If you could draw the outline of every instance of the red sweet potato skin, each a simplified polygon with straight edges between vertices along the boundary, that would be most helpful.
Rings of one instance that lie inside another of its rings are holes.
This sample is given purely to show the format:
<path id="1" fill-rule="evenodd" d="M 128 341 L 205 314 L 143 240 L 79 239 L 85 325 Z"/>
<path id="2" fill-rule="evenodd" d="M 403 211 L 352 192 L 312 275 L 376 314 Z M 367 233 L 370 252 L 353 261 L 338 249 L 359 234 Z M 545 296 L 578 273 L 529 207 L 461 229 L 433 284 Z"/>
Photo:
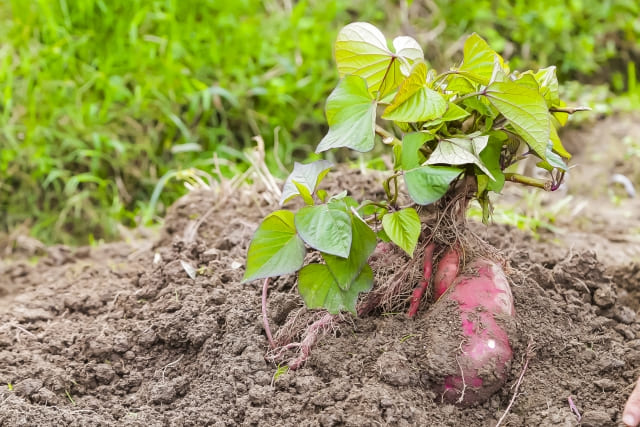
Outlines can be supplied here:
<path id="1" fill-rule="evenodd" d="M 440 298 L 453 283 L 458 275 L 459 269 L 460 257 L 458 249 L 452 245 L 444 254 L 440 260 L 434 276 L 434 299 L 436 300 Z"/>
<path id="2" fill-rule="evenodd" d="M 459 367 L 458 372 L 445 377 L 442 387 L 442 394 L 446 400 L 467 405 L 486 400 L 504 384 L 513 355 L 507 333 L 498 320 L 502 318 L 515 316 L 512 294 L 506 277 L 501 267 L 492 261 L 481 259 L 473 263 L 468 274 L 458 277 L 452 285 L 450 290 L 441 298 L 457 302 L 460 316 L 460 327 L 464 340 L 461 346 L 461 352 L 456 357 Z"/>

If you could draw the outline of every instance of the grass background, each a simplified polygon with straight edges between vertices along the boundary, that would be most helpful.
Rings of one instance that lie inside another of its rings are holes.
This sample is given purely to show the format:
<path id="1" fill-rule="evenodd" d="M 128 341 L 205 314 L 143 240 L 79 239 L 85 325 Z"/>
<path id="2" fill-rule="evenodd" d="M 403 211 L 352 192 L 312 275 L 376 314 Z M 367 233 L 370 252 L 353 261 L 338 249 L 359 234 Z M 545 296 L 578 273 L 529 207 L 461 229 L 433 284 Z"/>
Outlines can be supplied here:
<path id="1" fill-rule="evenodd" d="M 636 1 L 576 0 L 555 3 L 496 0 L 417 1 L 279 0 L 32 0 L 6 0 L 0 3 L 0 232 L 9 232 L 17 226 L 27 227 L 34 236 L 46 242 L 81 243 L 118 237 L 118 226 L 147 225 L 161 217 L 165 208 L 185 191 L 176 180 L 167 180 L 153 214 L 149 216 L 151 195 L 161 178 L 191 167 L 211 171 L 214 153 L 220 158 L 224 174 L 233 175 L 245 169 L 243 151 L 257 134 L 264 139 L 272 166 L 276 157 L 286 166 L 307 156 L 326 130 L 323 111 L 324 100 L 337 82 L 331 48 L 338 29 L 350 22 L 363 19 L 382 27 L 389 36 L 408 34 L 420 41 L 432 66 L 443 70 L 458 61 L 464 36 L 476 30 L 509 59 L 513 68 L 557 65 L 561 79 L 603 84 L 607 92 L 628 93 L 636 91 L 634 65 L 640 61 L 640 7 Z M 584 86 L 578 86 L 577 94 L 584 92 Z"/>

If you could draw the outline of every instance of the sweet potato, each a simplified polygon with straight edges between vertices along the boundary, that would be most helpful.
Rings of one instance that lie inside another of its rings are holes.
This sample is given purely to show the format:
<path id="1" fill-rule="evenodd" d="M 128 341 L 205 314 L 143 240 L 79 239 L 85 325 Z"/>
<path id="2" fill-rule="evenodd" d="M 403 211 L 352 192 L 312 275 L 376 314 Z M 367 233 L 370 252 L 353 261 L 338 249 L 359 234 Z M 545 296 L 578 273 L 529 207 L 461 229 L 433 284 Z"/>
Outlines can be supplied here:
<path id="1" fill-rule="evenodd" d="M 512 294 L 506 277 L 501 267 L 492 261 L 481 259 L 471 264 L 470 273 L 458 277 L 441 299 L 453 301 L 458 304 L 461 332 L 464 340 L 460 348 L 461 352 L 456 356 L 458 371 L 446 376 L 442 385 L 442 395 L 447 401 L 469 404 L 485 400 L 505 383 L 509 363 L 512 358 L 512 351 L 507 333 L 501 324 L 504 319 L 515 316 Z"/>
<path id="2" fill-rule="evenodd" d="M 434 299 L 436 300 L 440 298 L 451 285 L 452 285 L 458 274 L 459 270 L 460 257 L 458 249 L 454 246 L 451 246 L 444 254 L 438 264 L 434 277 Z"/>

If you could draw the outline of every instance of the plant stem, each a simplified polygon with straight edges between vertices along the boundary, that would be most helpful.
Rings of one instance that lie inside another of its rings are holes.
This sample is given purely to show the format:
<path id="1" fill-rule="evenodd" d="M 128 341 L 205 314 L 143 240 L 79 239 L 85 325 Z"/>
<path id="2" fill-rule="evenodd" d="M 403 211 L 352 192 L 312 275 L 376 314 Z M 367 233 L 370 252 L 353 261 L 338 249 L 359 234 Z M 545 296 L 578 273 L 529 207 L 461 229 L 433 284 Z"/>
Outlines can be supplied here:
<path id="1" fill-rule="evenodd" d="M 591 111 L 591 108 L 587 107 L 578 107 L 568 108 L 570 107 L 565 108 L 555 107 L 551 107 L 550 109 L 549 107 L 549 112 L 557 112 L 571 114 L 581 111 Z"/>
<path id="2" fill-rule="evenodd" d="M 267 311 L 267 294 L 268 290 L 269 278 L 266 278 L 263 283 L 262 296 L 262 310 L 263 324 L 265 331 L 270 347 L 270 348 L 275 349 L 275 344 L 273 340 L 272 335 L 269 324 L 268 316 Z"/>
<path id="3" fill-rule="evenodd" d="M 544 180 L 534 178 L 518 174 L 512 173 L 505 173 L 505 180 L 514 182 L 543 189 L 546 191 L 551 191 L 552 186 L 552 182 Z"/>
<path id="4" fill-rule="evenodd" d="M 379 125 L 375 125 L 375 133 L 379 135 L 384 140 L 382 141 L 386 144 L 390 144 L 401 143 L 401 141 L 394 136 L 394 135 L 387 131 Z"/>
<path id="5" fill-rule="evenodd" d="M 482 91 L 478 92 L 470 93 L 455 99 L 456 100 L 452 101 L 454 104 L 458 104 L 459 102 L 472 97 L 477 96 L 481 96 L 486 95 L 486 91 Z"/>

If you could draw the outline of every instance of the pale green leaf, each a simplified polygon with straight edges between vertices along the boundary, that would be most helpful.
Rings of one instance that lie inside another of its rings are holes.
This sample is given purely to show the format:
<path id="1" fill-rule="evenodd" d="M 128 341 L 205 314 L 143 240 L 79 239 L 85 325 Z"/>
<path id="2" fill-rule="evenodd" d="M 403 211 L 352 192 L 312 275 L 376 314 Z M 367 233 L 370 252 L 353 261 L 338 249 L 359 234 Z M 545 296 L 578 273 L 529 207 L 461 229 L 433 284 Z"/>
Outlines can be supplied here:
<path id="1" fill-rule="evenodd" d="M 427 67 L 425 63 L 421 62 L 414 66 L 411 73 L 407 79 L 403 81 L 393 101 L 386 109 L 382 117 L 383 119 L 405 122 L 416 122 L 429 120 L 440 117 L 447 111 L 447 101 L 441 94 L 429 88 L 426 81 Z"/>
<path id="2" fill-rule="evenodd" d="M 550 140 L 554 151 L 564 158 L 569 159 L 571 158 L 571 154 L 566 150 L 561 141 L 554 124 L 551 124 L 550 129 Z"/>
<path id="3" fill-rule="evenodd" d="M 295 226 L 300 236 L 308 245 L 317 250 L 342 257 L 348 257 L 352 241 L 351 220 L 350 214 L 341 209 L 337 209 L 330 204 L 322 204 L 324 205 L 311 206 L 305 207 L 299 210 L 295 216 Z"/>
<path id="4" fill-rule="evenodd" d="M 439 142 L 435 149 L 427 161 L 427 164 L 459 165 L 470 164 L 476 164 L 490 179 L 495 180 L 491 173 L 480 159 L 479 155 L 486 146 L 488 142 L 489 135 L 482 135 L 471 138 L 463 138 L 453 137 L 445 139 Z"/>
<path id="5" fill-rule="evenodd" d="M 328 98 L 326 108 L 327 120 L 330 128 L 328 134 L 322 139 L 315 152 L 321 152 L 332 148 L 345 147 L 362 152 L 370 151 L 374 147 L 375 137 L 375 128 L 376 102 L 368 92 L 365 80 L 357 76 L 349 75 L 343 78 Z"/>
<path id="6" fill-rule="evenodd" d="M 300 271 L 298 279 L 298 289 L 307 307 L 311 309 L 316 308 L 324 308 L 332 314 L 337 314 L 341 311 L 347 311 L 356 314 L 356 306 L 358 295 L 362 292 L 367 292 L 373 287 L 373 273 L 369 265 L 365 265 L 355 279 L 347 289 L 341 288 L 335 280 L 333 275 L 326 264 L 309 264 Z"/>
<path id="7" fill-rule="evenodd" d="M 508 68 L 504 63 L 503 58 L 490 48 L 486 41 L 474 32 L 465 42 L 463 50 L 463 62 L 458 70 L 466 77 L 484 85 L 488 85 L 494 73 L 494 67 L 496 60 L 506 73 L 508 73 Z"/>
<path id="8" fill-rule="evenodd" d="M 333 164 L 325 160 L 320 160 L 307 164 L 303 164 L 295 162 L 293 170 L 285 182 L 282 192 L 282 196 L 280 202 L 281 205 L 301 194 L 299 188 L 294 183 L 303 186 L 307 189 L 307 193 L 313 194 L 319 184 L 329 171 Z"/>
<path id="9" fill-rule="evenodd" d="M 445 122 L 455 121 L 460 120 L 467 118 L 470 114 L 464 109 L 453 103 L 449 103 L 447 110 L 444 115 L 440 118 L 433 120 L 424 123 L 423 128 L 428 128 L 432 127 L 437 126 Z"/>
<path id="10" fill-rule="evenodd" d="M 411 37 L 405 36 L 395 37 L 393 44 L 395 50 L 395 54 L 401 59 L 401 71 L 403 75 L 408 76 L 414 63 L 424 60 L 424 54 L 422 49 L 417 41 Z"/>
<path id="11" fill-rule="evenodd" d="M 407 208 L 385 215 L 382 220 L 382 226 L 387 236 L 397 245 L 401 248 L 412 258 L 421 232 L 421 224 L 420 219 L 414 208 Z"/>
<path id="12" fill-rule="evenodd" d="M 248 249 L 247 264 L 243 282 L 251 281 L 257 279 L 288 274 L 299 270 L 303 263 L 305 252 L 304 243 L 295 231 L 294 216 L 291 211 L 281 210 L 272 213 L 265 218 L 256 231 Z"/>
<path id="13" fill-rule="evenodd" d="M 440 199 L 448 190 L 451 182 L 459 176 L 463 171 L 459 168 L 443 166 L 423 166 L 418 168 L 407 171 L 404 176 L 405 182 L 409 195 L 417 204 L 424 205 L 430 204 Z"/>
<path id="14" fill-rule="evenodd" d="M 495 108 L 509 121 L 516 131 L 541 158 L 545 158 L 546 147 L 549 140 L 551 121 L 545 100 L 539 92 L 531 88 L 507 81 L 509 82 L 496 82 L 487 87 L 485 94 Z"/>
<path id="15" fill-rule="evenodd" d="M 556 66 L 551 66 L 540 70 L 534 75 L 540 86 L 540 91 L 546 102 L 549 107 L 556 106 L 560 103 L 559 90 L 559 85 L 556 74 Z"/>
<path id="16" fill-rule="evenodd" d="M 355 22 L 344 27 L 339 33 L 335 45 L 335 56 L 340 78 L 350 74 L 360 76 L 366 80 L 370 94 L 375 95 L 380 92 L 380 98 L 389 93 L 395 91 L 405 76 L 401 73 L 403 69 L 408 69 L 418 59 L 423 59 L 422 52 L 417 42 L 409 37 L 401 37 L 394 40 L 395 54 L 389 50 L 385 37 L 376 27 L 368 23 L 360 22 Z"/>

